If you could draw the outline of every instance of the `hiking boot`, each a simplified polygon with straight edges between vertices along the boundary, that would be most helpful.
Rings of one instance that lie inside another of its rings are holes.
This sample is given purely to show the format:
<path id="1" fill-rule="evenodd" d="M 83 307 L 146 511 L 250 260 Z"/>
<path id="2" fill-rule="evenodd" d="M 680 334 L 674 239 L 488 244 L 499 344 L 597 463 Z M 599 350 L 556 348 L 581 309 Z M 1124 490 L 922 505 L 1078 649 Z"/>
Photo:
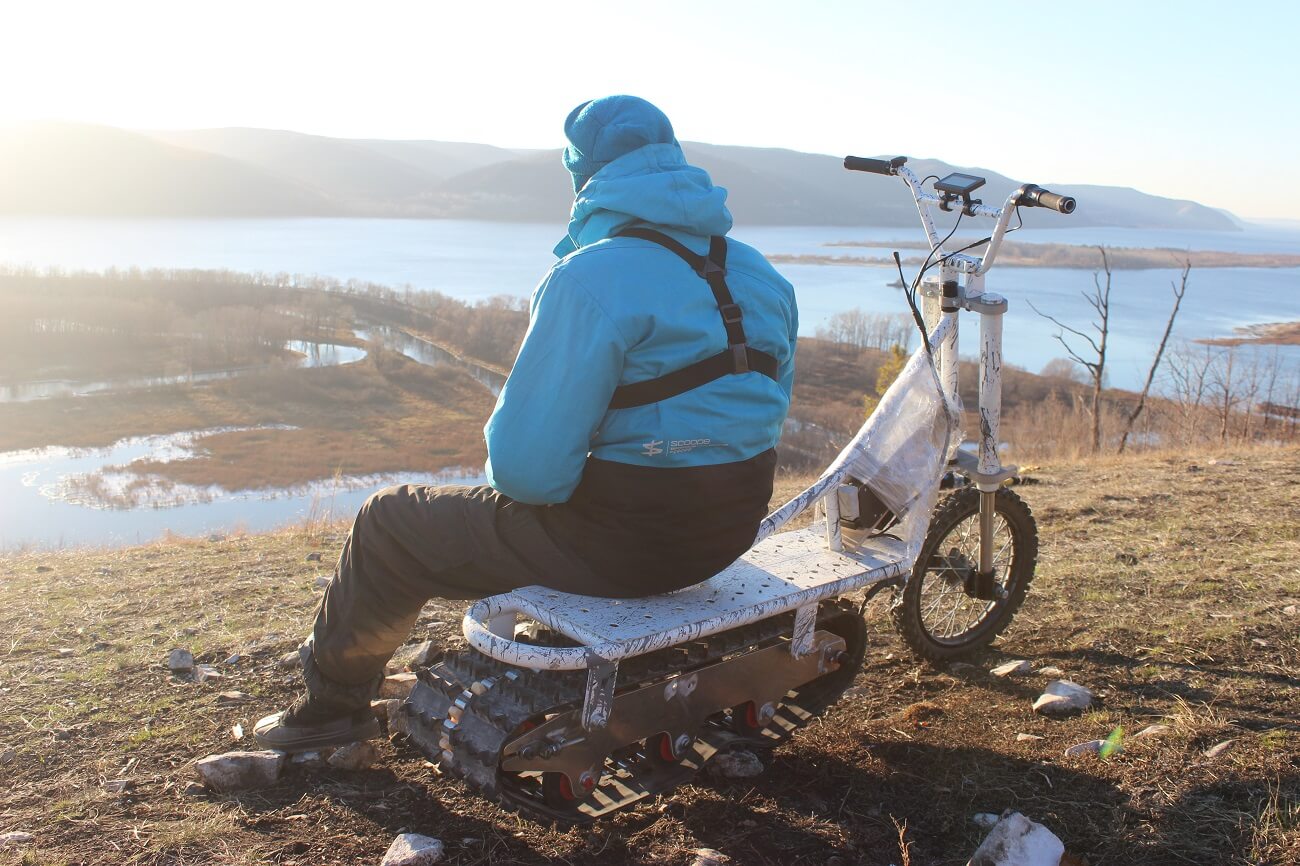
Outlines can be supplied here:
<path id="1" fill-rule="evenodd" d="M 350 710 L 335 703 L 313 698 L 308 691 L 294 701 L 287 710 L 264 717 L 254 727 L 254 738 L 263 748 L 292 753 L 314 751 L 378 737 L 380 732 L 379 724 L 368 704 L 364 708 Z"/>

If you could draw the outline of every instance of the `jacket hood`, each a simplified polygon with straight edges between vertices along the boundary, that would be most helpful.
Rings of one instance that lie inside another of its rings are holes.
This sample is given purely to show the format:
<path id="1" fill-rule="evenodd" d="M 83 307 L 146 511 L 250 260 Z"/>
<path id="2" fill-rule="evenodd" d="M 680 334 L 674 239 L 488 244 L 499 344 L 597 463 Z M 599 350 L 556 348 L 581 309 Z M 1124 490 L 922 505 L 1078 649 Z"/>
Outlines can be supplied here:
<path id="1" fill-rule="evenodd" d="M 629 225 L 640 224 L 702 236 L 725 235 L 732 227 L 732 217 L 725 204 L 727 193 L 724 188 L 714 186 L 707 172 L 688 163 L 679 145 L 675 141 L 644 145 L 610 161 L 592 175 L 577 194 L 572 210 L 567 235 L 555 248 L 556 255 L 562 257 L 580 248 L 612 236 Z"/>

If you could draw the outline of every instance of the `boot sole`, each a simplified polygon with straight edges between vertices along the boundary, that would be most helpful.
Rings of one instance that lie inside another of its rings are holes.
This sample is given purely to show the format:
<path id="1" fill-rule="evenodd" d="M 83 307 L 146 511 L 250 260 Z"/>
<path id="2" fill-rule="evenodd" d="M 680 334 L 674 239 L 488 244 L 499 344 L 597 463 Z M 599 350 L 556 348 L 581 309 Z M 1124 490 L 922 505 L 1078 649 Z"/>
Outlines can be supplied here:
<path id="1" fill-rule="evenodd" d="M 261 730 L 255 730 L 254 737 L 255 741 L 264 748 L 289 753 L 307 752 L 342 746 L 355 742 L 378 738 L 380 734 L 379 722 L 373 718 L 366 722 L 339 729 L 315 733 L 295 733 L 292 728 L 287 728 L 276 722 Z"/>

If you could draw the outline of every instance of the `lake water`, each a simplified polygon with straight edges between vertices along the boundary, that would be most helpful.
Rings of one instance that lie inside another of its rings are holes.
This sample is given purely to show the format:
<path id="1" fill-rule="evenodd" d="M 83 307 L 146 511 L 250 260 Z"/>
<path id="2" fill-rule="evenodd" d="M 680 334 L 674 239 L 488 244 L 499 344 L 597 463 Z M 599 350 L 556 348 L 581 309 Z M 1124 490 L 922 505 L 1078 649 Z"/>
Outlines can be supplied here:
<path id="1" fill-rule="evenodd" d="M 370 493 L 392 483 L 485 483 L 481 474 L 475 470 L 340 477 L 286 489 L 229 492 L 218 487 L 166 484 L 138 487 L 139 476 L 130 469 L 133 461 L 185 459 L 193 455 L 195 443 L 201 436 L 230 428 L 122 439 L 108 448 L 78 449 L 58 447 L 0 453 L 0 551 L 26 546 L 44 547 L 135 544 L 155 539 L 169 532 L 189 536 L 238 530 L 260 531 L 315 517 L 350 518 Z M 105 492 L 118 495 L 115 502 L 106 501 Z"/>
<path id="2" fill-rule="evenodd" d="M 311 274 L 436 290 L 471 302 L 498 294 L 527 295 L 554 260 L 549 251 L 564 230 L 562 225 L 403 220 L 128 220 L 0 219 L 0 265 L 100 270 L 109 267 L 220 268 L 249 272 Z M 132 493 L 131 507 L 115 509 L 84 495 L 88 478 L 125 488 L 132 472 L 107 469 L 158 455 L 184 456 L 203 430 L 180 434 L 126 439 L 104 449 L 39 449 L 0 455 L 0 550 L 20 545 L 115 544 L 142 542 L 169 532 L 192 535 L 246 528 L 252 532 L 298 521 L 327 507 L 336 516 L 350 516 L 372 490 L 398 479 L 428 482 L 452 479 L 481 484 L 482 476 L 413 474 L 325 481 L 289 490 L 228 492 L 220 490 L 166 487 Z M 1175 335 L 1184 339 L 1225 336 L 1240 325 L 1300 319 L 1300 269 L 1231 268 L 1193 270 Z M 1031 298 L 1042 311 L 1080 326 L 1091 314 L 1080 293 L 1092 289 L 1092 273 L 1073 269 L 994 269 L 987 287 L 1009 298 L 1004 353 L 1007 361 L 1035 371 L 1064 352 L 1054 339 L 1056 329 L 1028 308 Z M 1109 383 L 1122 387 L 1139 387 L 1168 312 L 1175 269 L 1115 272 Z M 801 334 L 810 335 L 834 313 L 858 307 L 881 313 L 907 312 L 902 292 L 888 285 L 897 275 L 887 269 L 821 265 L 782 265 L 779 269 L 796 285 L 801 313 Z M 1254 226 L 1245 232 L 1182 232 L 1112 229 L 1022 230 L 1016 240 L 1137 247 L 1300 253 L 1300 230 Z M 732 234 L 770 254 L 843 254 L 849 251 L 824 247 L 835 240 L 915 240 L 920 234 L 903 228 L 743 227 Z M 433 345 L 389 332 L 384 340 L 421 363 L 462 363 Z M 962 353 L 975 355 L 977 322 L 963 318 Z M 318 356 L 319 363 L 347 363 L 356 348 Z M 1292 363 L 1300 364 L 1300 346 L 1280 350 Z M 500 377 L 492 373 L 479 380 L 499 392 Z"/>
<path id="3" fill-rule="evenodd" d="M 550 252 L 564 226 L 444 220 L 283 219 L 265 220 L 118 220 L 9 218 L 0 221 L 0 264 L 99 270 L 109 267 L 220 268 L 250 272 L 312 274 L 435 290 L 469 301 L 500 294 L 527 295 L 554 260 Z M 1194 270 L 1174 336 L 1191 339 L 1229 335 L 1235 327 L 1265 322 L 1300 319 L 1300 269 L 1227 268 Z M 1026 302 L 1070 324 L 1083 325 L 1092 313 L 1080 294 L 1093 288 L 1089 270 L 994 268 L 987 287 L 1009 298 L 1004 355 L 1008 362 L 1035 371 L 1064 352 L 1055 339 L 1056 328 L 1034 313 Z M 1119 387 L 1139 387 L 1171 304 L 1170 282 L 1179 274 L 1173 268 L 1114 273 L 1110 384 Z M 796 285 L 801 314 L 801 333 L 811 335 L 834 313 L 857 307 L 884 313 L 907 312 L 902 293 L 888 285 L 897 275 L 887 269 L 822 265 L 781 265 L 780 270 Z M 1243 232 L 1168 231 L 1092 228 L 1019 231 L 1014 237 L 1022 241 L 1257 252 L 1300 253 L 1300 230 L 1253 225 Z M 919 240 L 919 231 L 898 227 L 741 227 L 732 234 L 770 254 L 847 253 L 823 246 L 836 240 Z M 972 356 L 977 350 L 974 326 L 965 328 L 961 351 Z M 1284 354 L 1300 364 L 1300 351 L 1290 347 Z"/>

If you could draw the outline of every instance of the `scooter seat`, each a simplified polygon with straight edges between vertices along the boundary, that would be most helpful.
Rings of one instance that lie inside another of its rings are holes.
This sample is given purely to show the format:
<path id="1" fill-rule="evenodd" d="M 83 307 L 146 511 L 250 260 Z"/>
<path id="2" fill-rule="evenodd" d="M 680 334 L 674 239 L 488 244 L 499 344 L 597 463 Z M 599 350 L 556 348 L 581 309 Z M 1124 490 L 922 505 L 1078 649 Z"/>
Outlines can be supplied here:
<path id="1" fill-rule="evenodd" d="M 653 651 L 770 617 L 902 575 L 906 553 L 902 542 L 884 536 L 840 553 L 829 549 L 821 526 L 770 535 L 730 566 L 708 580 L 676 592 L 640 598 L 615 599 L 566 593 L 535 585 L 480 600 L 470 607 L 462 624 L 466 638 L 475 648 L 501 661 L 535 669 L 569 670 L 586 668 Z M 576 647 L 542 647 L 513 640 L 515 619 L 520 616 L 532 619 L 580 644 Z"/>

